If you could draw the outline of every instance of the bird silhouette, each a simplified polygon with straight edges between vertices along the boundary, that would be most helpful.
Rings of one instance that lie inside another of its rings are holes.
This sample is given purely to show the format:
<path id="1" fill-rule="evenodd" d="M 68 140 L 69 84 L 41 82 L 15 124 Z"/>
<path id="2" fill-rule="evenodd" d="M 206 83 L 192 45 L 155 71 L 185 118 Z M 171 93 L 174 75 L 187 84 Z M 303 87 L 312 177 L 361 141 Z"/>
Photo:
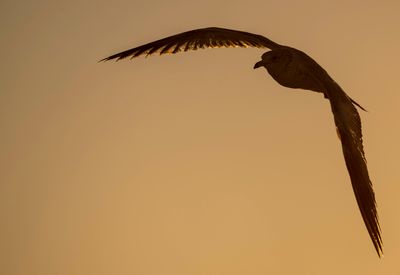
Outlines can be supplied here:
<path id="1" fill-rule="evenodd" d="M 254 65 L 254 69 L 264 67 L 273 78 L 284 87 L 303 89 L 321 93 L 329 100 L 334 118 L 338 135 L 341 141 L 343 154 L 354 192 L 362 217 L 379 258 L 383 253 L 383 246 L 374 193 L 372 183 L 369 177 L 366 160 L 363 148 L 361 122 L 356 106 L 365 111 L 365 109 L 347 95 L 342 89 L 317 62 L 303 52 L 294 48 L 278 44 L 263 36 L 247 32 L 215 27 L 196 29 L 171 36 L 140 46 L 115 54 L 101 60 L 103 61 L 124 59 L 128 57 L 132 58 L 144 55 L 148 56 L 157 53 L 161 55 L 169 53 L 174 54 L 181 51 L 196 50 L 201 48 L 236 47 L 246 47 L 267 48 L 271 50 L 262 55 L 261 60 Z"/>

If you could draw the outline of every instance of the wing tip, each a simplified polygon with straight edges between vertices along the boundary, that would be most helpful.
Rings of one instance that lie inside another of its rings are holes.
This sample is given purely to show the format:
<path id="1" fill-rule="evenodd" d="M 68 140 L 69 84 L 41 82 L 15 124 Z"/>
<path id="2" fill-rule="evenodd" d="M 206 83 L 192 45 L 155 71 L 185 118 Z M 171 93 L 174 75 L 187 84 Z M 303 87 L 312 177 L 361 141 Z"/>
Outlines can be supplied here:
<path id="1" fill-rule="evenodd" d="M 115 63 L 116 62 L 121 59 L 119 56 L 111 56 L 104 58 L 98 61 L 98 63 L 105 62 L 115 59 Z"/>

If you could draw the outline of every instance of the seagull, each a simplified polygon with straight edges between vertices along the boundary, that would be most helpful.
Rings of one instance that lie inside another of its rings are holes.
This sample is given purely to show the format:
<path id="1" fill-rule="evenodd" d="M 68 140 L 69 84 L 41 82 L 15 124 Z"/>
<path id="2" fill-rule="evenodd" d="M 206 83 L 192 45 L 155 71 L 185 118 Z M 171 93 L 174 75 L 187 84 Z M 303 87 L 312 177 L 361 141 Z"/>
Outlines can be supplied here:
<path id="1" fill-rule="evenodd" d="M 161 55 L 166 54 L 173 54 L 183 51 L 196 50 L 202 48 L 219 48 L 246 47 L 265 48 L 271 50 L 266 52 L 261 56 L 261 60 L 254 65 L 254 69 L 264 67 L 272 77 L 276 81 L 281 85 L 290 88 L 309 90 L 323 94 L 325 98 L 329 100 L 338 136 L 341 142 L 345 161 L 360 212 L 375 249 L 380 258 L 383 254 L 383 244 L 372 183 L 369 176 L 362 140 L 361 120 L 356 107 L 366 111 L 363 107 L 347 95 L 343 90 L 318 63 L 305 53 L 297 49 L 277 43 L 263 36 L 247 32 L 217 27 L 209 27 L 184 32 L 174 35 L 112 55 L 99 61 L 118 60 L 129 58 L 133 58 L 143 55 L 147 56 L 158 53 Z"/>

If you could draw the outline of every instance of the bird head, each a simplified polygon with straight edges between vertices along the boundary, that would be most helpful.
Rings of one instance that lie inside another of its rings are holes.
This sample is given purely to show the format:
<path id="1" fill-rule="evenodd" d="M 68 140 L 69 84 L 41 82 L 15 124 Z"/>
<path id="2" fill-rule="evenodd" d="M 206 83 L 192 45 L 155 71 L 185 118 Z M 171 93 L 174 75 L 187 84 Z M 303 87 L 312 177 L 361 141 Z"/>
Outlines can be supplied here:
<path id="1" fill-rule="evenodd" d="M 267 67 L 275 66 L 280 64 L 284 64 L 291 61 L 291 52 L 285 49 L 278 49 L 280 50 L 275 50 L 269 51 L 263 54 L 261 58 L 261 61 L 257 62 L 254 66 L 254 69 L 261 67 L 262 67 L 269 68 Z"/>

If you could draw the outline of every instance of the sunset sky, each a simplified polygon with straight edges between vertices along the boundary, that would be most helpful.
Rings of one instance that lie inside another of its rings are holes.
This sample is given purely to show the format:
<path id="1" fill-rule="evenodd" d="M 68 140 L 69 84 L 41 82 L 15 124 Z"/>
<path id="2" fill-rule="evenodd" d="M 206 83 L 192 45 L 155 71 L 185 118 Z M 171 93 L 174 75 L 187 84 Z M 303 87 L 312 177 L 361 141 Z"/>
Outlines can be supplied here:
<path id="1" fill-rule="evenodd" d="M 400 1 L 193 1 L 189 0 L 151 1 L 124 0 L 102 1 L 17 1 L 5 0 L 0 3 L 1 44 L 0 91 L 0 273 L 10 275 L 129 275 L 238 275 L 285 274 L 308 275 L 400 275 L 400 169 L 398 157 L 400 153 L 400 69 Z M 97 61 L 112 54 L 184 31 L 212 26 L 241 30 L 263 35 L 274 41 L 303 50 L 324 67 L 349 95 L 369 111 L 360 113 L 363 125 L 364 145 L 369 171 L 376 195 L 384 245 L 384 259 L 378 258 L 359 212 L 346 168 L 329 103 L 321 94 L 285 88 L 276 83 L 264 69 L 252 70 L 266 49 L 212 49 L 169 55 L 101 63 Z"/>

